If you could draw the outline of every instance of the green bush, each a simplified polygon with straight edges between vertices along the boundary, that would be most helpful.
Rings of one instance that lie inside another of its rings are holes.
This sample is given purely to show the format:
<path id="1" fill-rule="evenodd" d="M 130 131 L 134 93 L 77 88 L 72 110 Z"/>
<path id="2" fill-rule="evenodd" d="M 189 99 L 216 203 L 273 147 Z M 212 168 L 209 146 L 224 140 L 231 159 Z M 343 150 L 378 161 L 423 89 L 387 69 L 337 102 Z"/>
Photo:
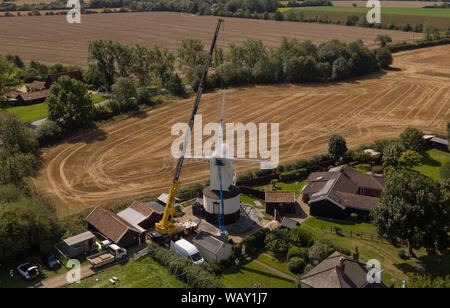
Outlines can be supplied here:
<path id="1" fill-rule="evenodd" d="M 266 249 L 274 253 L 278 259 L 284 259 L 290 246 L 290 237 L 289 230 L 285 229 L 278 228 L 268 233 L 265 239 L 265 245 Z"/>
<path id="2" fill-rule="evenodd" d="M 63 131 L 61 127 L 55 122 L 50 120 L 46 120 L 38 127 L 37 132 L 37 137 L 40 145 L 46 145 L 61 139 L 63 136 Z"/>
<path id="3" fill-rule="evenodd" d="M 240 251 L 242 247 L 242 245 L 245 245 L 246 253 L 250 255 L 254 254 L 259 251 L 263 248 L 265 244 L 265 240 L 267 235 L 270 231 L 269 229 L 264 228 L 249 236 L 244 239 L 240 244 L 238 248 L 236 248 L 236 251 Z"/>
<path id="4" fill-rule="evenodd" d="M 293 245 L 300 247 L 311 247 L 314 243 L 314 237 L 312 234 L 305 230 L 299 227 L 290 230 L 290 240 L 292 241 Z"/>
<path id="5" fill-rule="evenodd" d="M 300 274 L 302 273 L 304 269 L 306 264 L 304 259 L 299 257 L 294 257 L 289 260 L 288 265 L 289 271 L 293 273 L 294 274 Z"/>
<path id="6" fill-rule="evenodd" d="M 189 200 L 195 198 L 201 197 L 203 189 L 205 186 L 199 183 L 196 183 L 189 186 L 181 187 L 177 192 L 176 197 L 182 200 Z"/>
<path id="7" fill-rule="evenodd" d="M 298 181 L 303 179 L 307 177 L 308 173 L 309 172 L 305 169 L 297 169 L 299 170 L 288 171 L 290 172 L 285 172 L 280 174 L 280 181 L 285 182 L 289 182 Z"/>
<path id="8" fill-rule="evenodd" d="M 173 252 L 165 249 L 153 243 L 148 246 L 149 250 L 149 256 L 166 268 L 171 273 L 187 283 L 191 288 L 219 288 L 223 287 L 222 282 L 214 275 L 209 272 L 205 267 L 197 265 L 190 261 L 179 256 Z"/>
<path id="9" fill-rule="evenodd" d="M 304 269 L 303 273 L 305 274 L 310 271 L 310 270 L 314 268 L 315 267 L 311 264 L 307 264 Z"/>
<path id="10" fill-rule="evenodd" d="M 291 258 L 295 257 L 299 257 L 307 261 L 309 257 L 308 249 L 303 247 L 302 248 L 294 246 L 291 246 L 288 251 L 287 258 L 288 262 Z"/>

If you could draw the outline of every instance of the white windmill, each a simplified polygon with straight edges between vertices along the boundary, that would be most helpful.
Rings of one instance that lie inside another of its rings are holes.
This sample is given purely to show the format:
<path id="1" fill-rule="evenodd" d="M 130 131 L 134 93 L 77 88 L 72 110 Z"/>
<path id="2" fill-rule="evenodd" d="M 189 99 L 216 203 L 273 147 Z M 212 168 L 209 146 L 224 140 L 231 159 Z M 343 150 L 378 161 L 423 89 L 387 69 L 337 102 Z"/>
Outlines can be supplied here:
<path id="1" fill-rule="evenodd" d="M 225 102 L 225 97 L 226 93 L 224 88 L 222 100 L 219 131 L 218 136 L 217 148 L 212 155 L 199 157 L 195 155 L 193 158 L 209 160 L 210 166 L 210 185 L 204 188 L 203 193 L 203 204 L 206 221 L 219 226 L 219 236 L 226 237 L 227 233 L 225 229 L 225 225 L 232 224 L 239 220 L 241 208 L 240 201 L 240 190 L 235 184 L 236 176 L 236 172 L 233 176 L 233 161 L 255 162 L 261 164 L 261 168 L 266 169 L 270 168 L 269 161 L 249 159 L 239 159 L 233 157 L 233 151 L 229 149 L 223 141 Z"/>

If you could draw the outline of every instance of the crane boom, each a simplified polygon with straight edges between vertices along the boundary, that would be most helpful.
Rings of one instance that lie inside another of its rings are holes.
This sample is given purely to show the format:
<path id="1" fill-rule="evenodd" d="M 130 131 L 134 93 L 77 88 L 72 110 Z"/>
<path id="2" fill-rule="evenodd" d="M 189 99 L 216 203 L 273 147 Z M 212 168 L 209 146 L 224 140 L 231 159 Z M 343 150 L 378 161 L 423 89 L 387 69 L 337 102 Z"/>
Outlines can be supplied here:
<path id="1" fill-rule="evenodd" d="M 155 231 L 159 233 L 161 236 L 173 234 L 180 231 L 180 227 L 173 223 L 173 218 L 175 214 L 174 200 L 179 184 L 179 179 L 185 157 L 187 145 L 190 138 L 191 132 L 200 101 L 209 67 L 211 63 L 216 42 L 223 19 L 219 19 L 216 28 L 208 55 L 201 78 L 196 97 L 190 117 L 183 147 L 181 154 L 178 160 L 170 190 L 163 217 L 161 221 L 155 224 Z"/>

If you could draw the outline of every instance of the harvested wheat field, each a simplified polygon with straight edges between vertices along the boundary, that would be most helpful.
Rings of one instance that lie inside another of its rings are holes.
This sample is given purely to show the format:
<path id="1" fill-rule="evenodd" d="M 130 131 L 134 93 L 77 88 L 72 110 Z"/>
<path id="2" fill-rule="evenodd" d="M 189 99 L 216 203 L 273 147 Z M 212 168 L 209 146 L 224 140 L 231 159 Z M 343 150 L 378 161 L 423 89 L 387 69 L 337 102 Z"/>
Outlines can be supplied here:
<path id="1" fill-rule="evenodd" d="M 280 85 L 247 87 L 231 89 L 232 99 L 227 107 L 226 122 L 280 123 L 280 161 L 287 162 L 325 152 L 330 135 L 336 133 L 345 137 L 350 148 L 382 138 L 397 137 L 402 130 L 409 126 L 419 127 L 426 132 L 445 133 L 446 122 L 450 121 L 450 83 L 448 78 L 427 76 L 418 73 L 425 69 L 438 69 L 442 73 L 450 73 L 450 45 L 400 53 L 395 56 L 396 70 L 378 74 L 365 79 L 321 85 Z M 100 132 L 94 132 L 48 150 L 44 154 L 44 166 L 35 180 L 38 189 L 53 199 L 59 210 L 66 213 L 101 204 L 106 204 L 146 196 L 151 196 L 168 190 L 176 161 L 170 157 L 170 149 L 175 136 L 171 136 L 171 128 L 174 123 L 187 122 L 193 102 L 192 98 L 160 107 L 147 113 L 145 117 L 131 118 L 104 126 Z M 203 125 L 208 122 L 217 122 L 218 103 L 221 91 L 204 94 L 198 113 L 203 116 Z M 182 171 L 181 180 L 184 185 L 207 179 L 208 169 L 206 164 L 187 160 Z"/>
<path id="2" fill-rule="evenodd" d="M 209 45 L 218 17 L 210 16 L 201 16 L 164 12 L 146 12 L 144 13 L 130 13 L 83 15 L 80 24 L 67 24 L 65 16 L 8 17 L 0 19 L 0 53 L 7 54 L 17 54 L 26 61 L 35 60 L 50 64 L 57 63 L 87 67 L 87 49 L 89 41 L 97 39 L 117 40 L 129 44 L 141 43 L 150 46 L 154 44 L 174 49 L 179 45 L 182 39 L 189 37 L 195 37 L 199 38 Z M 316 43 L 324 42 L 330 39 L 339 39 L 346 42 L 362 39 L 366 44 L 373 44 L 377 34 L 389 34 L 395 42 L 411 40 L 411 34 L 406 32 L 323 24 L 282 22 L 234 18 L 225 18 L 224 32 L 220 34 L 218 46 L 227 46 L 232 42 L 240 42 L 248 38 L 262 39 L 268 47 L 278 46 L 282 36 L 298 38 L 300 40 L 311 40 Z"/>

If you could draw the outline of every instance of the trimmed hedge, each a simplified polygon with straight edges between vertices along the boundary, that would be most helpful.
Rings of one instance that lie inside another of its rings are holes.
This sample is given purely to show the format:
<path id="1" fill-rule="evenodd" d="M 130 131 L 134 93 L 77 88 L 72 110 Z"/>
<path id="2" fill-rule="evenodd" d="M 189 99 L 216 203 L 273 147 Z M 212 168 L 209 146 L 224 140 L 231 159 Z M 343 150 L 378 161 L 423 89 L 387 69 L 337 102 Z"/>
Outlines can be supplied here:
<path id="1" fill-rule="evenodd" d="M 169 250 L 165 249 L 153 243 L 148 246 L 149 252 L 149 256 L 166 268 L 169 272 L 188 284 L 191 288 L 223 288 L 224 286 L 220 280 L 203 266 L 199 266 L 188 260 L 181 257 Z"/>
<path id="2" fill-rule="evenodd" d="M 388 46 L 389 50 L 393 53 L 401 51 L 417 49 L 427 47 L 429 47 L 441 45 L 450 44 L 450 38 L 444 38 L 442 39 L 427 41 L 428 40 L 416 41 L 412 43 L 408 43 L 404 42 L 395 44 L 391 44 Z"/>
<path id="3" fill-rule="evenodd" d="M 307 169 L 303 168 L 302 169 L 292 170 L 294 171 L 285 172 L 281 173 L 279 179 L 283 182 L 292 182 L 297 180 L 301 180 L 307 177 L 308 176 L 308 172 Z"/>

